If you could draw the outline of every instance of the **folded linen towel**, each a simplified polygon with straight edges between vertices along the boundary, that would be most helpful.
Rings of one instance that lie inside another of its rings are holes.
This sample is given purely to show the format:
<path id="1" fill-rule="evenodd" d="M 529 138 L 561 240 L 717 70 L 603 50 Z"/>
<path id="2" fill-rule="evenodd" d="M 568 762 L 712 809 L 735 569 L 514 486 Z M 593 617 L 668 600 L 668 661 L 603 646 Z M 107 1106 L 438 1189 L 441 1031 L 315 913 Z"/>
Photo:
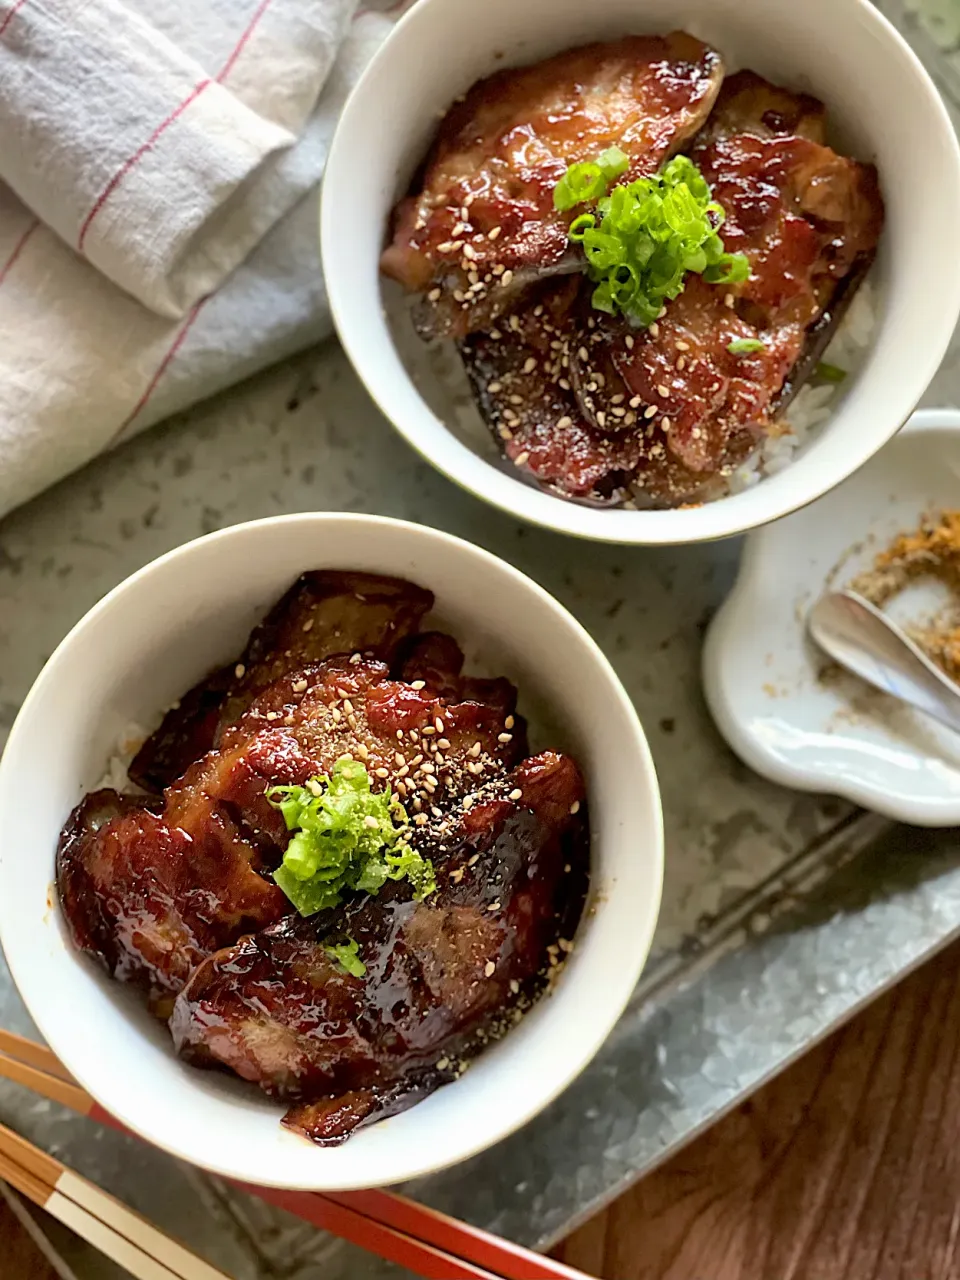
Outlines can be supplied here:
<path id="1" fill-rule="evenodd" d="M 0 0 L 0 406 L 0 515 L 128 435 L 323 336 L 330 326 L 318 267 L 316 189 L 339 109 L 350 87 L 396 16 L 372 11 L 354 15 L 352 0 L 150 0 Z"/>

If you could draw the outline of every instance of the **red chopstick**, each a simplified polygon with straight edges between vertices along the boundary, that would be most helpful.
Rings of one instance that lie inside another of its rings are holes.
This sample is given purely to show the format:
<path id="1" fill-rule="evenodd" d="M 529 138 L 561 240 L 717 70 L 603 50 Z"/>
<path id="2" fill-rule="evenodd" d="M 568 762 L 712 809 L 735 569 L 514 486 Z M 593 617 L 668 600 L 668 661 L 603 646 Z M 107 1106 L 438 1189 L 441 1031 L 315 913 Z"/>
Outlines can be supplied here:
<path id="1" fill-rule="evenodd" d="M 394 1193 L 380 1189 L 319 1193 L 276 1189 L 235 1181 L 234 1185 L 323 1229 L 415 1272 L 429 1280 L 591 1280 L 586 1274 Z M 126 1128 L 76 1084 L 49 1049 L 0 1028 L 0 1074 L 99 1122 L 124 1132 Z"/>

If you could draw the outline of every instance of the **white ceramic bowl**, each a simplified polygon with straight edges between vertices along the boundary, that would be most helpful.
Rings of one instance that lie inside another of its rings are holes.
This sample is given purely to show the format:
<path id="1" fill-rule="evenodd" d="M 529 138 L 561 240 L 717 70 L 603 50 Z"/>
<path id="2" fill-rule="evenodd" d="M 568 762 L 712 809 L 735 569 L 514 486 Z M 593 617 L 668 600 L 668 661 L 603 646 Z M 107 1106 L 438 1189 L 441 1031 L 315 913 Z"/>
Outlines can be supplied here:
<path id="1" fill-rule="evenodd" d="M 333 141 L 323 187 L 321 227 L 324 272 L 336 326 L 347 353 L 380 409 L 421 454 L 462 487 L 516 515 L 559 531 L 614 542 L 645 544 L 692 542 L 722 537 L 764 524 L 810 502 L 856 470 L 901 426 L 915 406 L 940 362 L 960 310 L 960 257 L 949 252 L 960 206 L 960 156 L 951 123 L 933 85 L 906 43 L 867 0 L 491 0 L 418 0 L 379 50 L 349 98 Z M 886 204 L 886 225 L 873 275 L 878 287 L 880 319 L 874 343 L 858 376 L 850 380 L 832 418 L 788 468 L 735 496 L 692 509 L 657 512 L 588 509 L 544 493 L 498 466 L 490 448 L 451 430 L 455 418 L 418 376 L 423 395 L 398 349 L 385 309 L 377 265 L 390 210 L 428 146 L 440 115 L 477 79 L 504 65 L 528 62 L 585 42 L 633 32 L 664 32 L 683 27 L 716 46 L 732 66 L 744 66 L 823 99 L 838 138 L 851 153 L 877 164 Z"/>
<path id="2" fill-rule="evenodd" d="M 818 677 L 828 660 L 805 635 L 806 614 L 823 590 L 845 587 L 900 532 L 915 529 L 926 510 L 955 509 L 960 488 L 960 411 L 923 410 L 859 472 L 809 508 L 748 537 L 736 586 L 712 622 L 704 648 L 703 675 L 706 698 L 718 726 L 738 755 L 755 770 L 784 786 L 839 795 L 898 820 L 926 826 L 952 826 L 960 823 L 960 740 L 955 733 L 847 673 L 835 673 L 825 682 Z M 892 615 L 915 619 L 937 601 L 937 593 L 916 587 L 890 607 Z"/>
<path id="3" fill-rule="evenodd" d="M 481 549 L 427 527 L 369 516 L 319 514 L 282 517 L 237 526 L 186 545 L 134 574 L 94 607 L 57 648 L 25 702 L 0 762 L 0 939 L 23 1000 L 53 1050 L 98 1102 L 141 1136 L 189 1162 L 250 1182 L 294 1188 L 331 1189 L 397 1182 L 463 1159 L 501 1139 L 539 1111 L 583 1069 L 614 1025 L 641 974 L 659 907 L 663 853 L 659 793 L 651 757 L 633 706 L 601 651 L 571 615 L 529 578 Z M 552 743 L 572 750 L 585 769 L 592 812 L 592 908 L 583 918 L 574 952 L 556 990 L 460 1078 L 405 1113 L 362 1130 L 336 1150 L 319 1148 L 280 1128 L 281 1109 L 248 1084 L 179 1063 L 166 1030 L 149 1016 L 138 998 L 72 949 L 51 889 L 58 830 L 72 807 L 97 782 L 126 725 L 154 723 L 160 711 L 205 673 L 239 651 L 251 627 L 302 571 L 318 567 L 354 568 L 403 576 L 433 590 L 438 600 L 431 621 L 457 635 L 474 665 L 514 677 L 536 746 Z"/>

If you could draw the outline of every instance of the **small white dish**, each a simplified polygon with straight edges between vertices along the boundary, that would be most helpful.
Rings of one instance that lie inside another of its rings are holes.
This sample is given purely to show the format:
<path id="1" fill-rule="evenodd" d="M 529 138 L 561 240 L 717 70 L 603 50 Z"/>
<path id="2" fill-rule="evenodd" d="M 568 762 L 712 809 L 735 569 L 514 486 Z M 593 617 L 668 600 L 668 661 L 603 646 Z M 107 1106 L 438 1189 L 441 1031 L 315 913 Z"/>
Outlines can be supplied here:
<path id="1" fill-rule="evenodd" d="M 836 667 L 806 636 L 806 613 L 824 589 L 843 589 L 900 532 L 916 528 L 924 512 L 960 506 L 960 411 L 924 410 L 915 414 L 903 431 L 856 474 L 812 506 L 747 537 L 737 583 L 710 626 L 703 653 L 704 690 L 714 718 L 734 751 L 757 772 L 785 786 L 840 795 L 892 818 L 924 826 L 950 826 L 960 823 L 960 735 Z M 935 589 L 916 586 L 890 607 L 901 621 L 937 603 Z"/>
<path id="2" fill-rule="evenodd" d="M 868 0 L 483 0 L 418 0 L 390 34 L 353 90 L 340 118 L 326 168 L 322 195 L 321 234 L 324 274 L 336 326 L 347 355 L 383 413 L 430 463 L 473 494 L 515 515 L 560 532 L 612 542 L 647 545 L 698 542 L 750 530 L 804 506 L 850 475 L 880 448 L 909 417 L 940 363 L 960 311 L 960 256 L 950 253 L 960 200 L 960 153 L 949 117 L 930 78 L 904 40 Z M 407 187 L 446 109 L 479 78 L 510 64 L 524 64 L 589 41 L 682 28 L 717 47 L 731 68 L 744 67 L 824 100 L 832 130 L 848 153 L 877 163 L 887 219 L 871 277 L 876 289 L 877 329 L 861 368 L 846 383 L 831 415 L 787 467 L 743 492 L 700 506 L 666 511 L 601 510 L 556 498 L 499 464 L 487 431 L 468 429 L 460 396 L 452 393 L 428 357 L 413 358 L 396 334 L 378 268 L 391 208 Z"/>
<path id="3" fill-rule="evenodd" d="M 431 528 L 383 518 L 346 514 L 304 514 L 246 523 L 189 543 L 138 571 L 96 605 L 57 648 L 22 707 L 0 762 L 0 940 L 21 995 L 44 1037 L 68 1069 L 105 1109 L 142 1137 L 188 1162 L 243 1181 L 287 1188 L 331 1190 L 395 1183 L 442 1168 L 494 1144 L 542 1110 L 586 1066 L 615 1024 L 641 975 L 659 909 L 663 859 L 662 819 L 655 770 L 635 709 L 603 653 L 570 614 L 533 580 L 481 549 Z M 282 1107 L 238 1079 L 189 1067 L 175 1056 L 169 1034 L 131 990 L 111 980 L 70 944 L 52 884 L 59 828 L 85 792 L 95 786 L 127 725 L 154 723 L 160 711 L 205 674 L 239 652 L 251 627 L 302 572 L 321 566 L 398 574 L 434 591 L 437 604 L 429 620 L 459 638 L 474 669 L 507 674 L 517 682 L 535 749 L 548 743 L 573 752 L 586 774 L 591 816 L 591 894 L 570 959 L 554 991 L 458 1079 L 410 1109 L 357 1132 L 340 1148 L 320 1148 L 280 1127 Z"/>

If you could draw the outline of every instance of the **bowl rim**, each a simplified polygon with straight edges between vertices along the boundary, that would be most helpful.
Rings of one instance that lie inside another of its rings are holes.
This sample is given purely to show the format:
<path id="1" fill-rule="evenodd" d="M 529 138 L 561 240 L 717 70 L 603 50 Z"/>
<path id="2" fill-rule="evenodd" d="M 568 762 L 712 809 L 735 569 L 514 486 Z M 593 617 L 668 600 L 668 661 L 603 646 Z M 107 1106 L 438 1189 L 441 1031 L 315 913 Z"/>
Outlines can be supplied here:
<path id="1" fill-rule="evenodd" d="M 543 586 L 504 559 L 464 539 L 431 526 L 385 516 L 351 512 L 303 512 L 246 521 L 197 537 L 159 556 L 122 580 L 79 619 L 57 646 L 32 685 L 15 720 L 0 760 L 0 843 L 7 825 L 6 813 L 17 801 L 16 781 L 20 743 L 47 688 L 62 680 L 69 669 L 76 640 L 118 606 L 134 585 L 148 579 L 155 571 L 216 542 L 257 535 L 255 531 L 282 526 L 321 528 L 344 523 L 372 527 L 387 537 L 399 528 L 442 545 L 452 555 L 485 561 L 494 571 L 512 578 L 519 588 L 538 597 L 589 656 L 632 731 L 629 749 L 637 771 L 637 784 L 646 790 L 651 824 L 644 840 L 649 863 L 649 880 L 644 901 L 635 904 L 633 962 L 618 974 L 619 997 L 609 1004 L 605 1030 L 572 1047 L 566 1067 L 549 1090 L 540 1092 L 516 1111 L 509 1123 L 495 1128 L 495 1136 L 461 1145 L 438 1160 L 421 1150 L 400 1177 L 405 1180 L 435 1173 L 476 1155 L 515 1133 L 553 1102 L 588 1066 L 623 1015 L 648 959 L 659 912 L 664 876 L 664 833 L 661 792 L 652 753 L 637 710 L 606 655 L 580 621 Z M 2 888 L 9 873 L 0 849 L 0 939 L 15 986 L 42 1036 L 77 1080 L 102 1108 L 142 1139 L 173 1156 L 227 1178 L 239 1178 L 282 1189 L 346 1190 L 383 1185 L 383 1177 L 328 1176 L 319 1160 L 316 1178 L 274 1176 L 262 1170 L 253 1178 L 250 1171 L 217 1159 L 216 1150 L 201 1160 L 167 1139 L 162 1123 L 150 1124 L 128 1108 L 116 1108 L 84 1066 L 76 1071 L 70 1043 L 61 1038 L 54 999 L 37 997 L 41 983 L 28 972 L 28 958 L 10 944 L 10 914 Z M 113 982 L 108 976 L 91 970 L 90 981 Z M 59 914 L 59 906 L 54 899 L 52 909 Z M 171 1063 L 179 1061 L 170 1049 Z"/>
<path id="2" fill-rule="evenodd" d="M 714 541 L 745 533 L 800 510 L 816 501 L 860 468 L 905 425 L 943 361 L 960 314 L 960 259 L 943 275 L 941 298 L 947 299 L 936 341 L 926 341 L 912 367 L 920 370 L 910 402 L 901 408 L 882 436 L 857 446 L 835 475 L 811 480 L 800 496 L 768 506 L 768 510 L 737 515 L 736 495 L 686 509 L 624 511 L 595 509 L 559 498 L 479 456 L 459 441 L 457 455 L 437 460 L 412 418 L 435 417 L 417 390 L 418 410 L 408 418 L 397 412 L 373 362 L 366 360 L 364 335 L 347 318 L 346 298 L 354 279 L 337 247 L 341 184 L 337 176 L 353 167 L 353 152 L 346 137 L 362 104 L 408 33 L 426 28 L 441 7 L 458 3 L 467 10 L 472 0 L 420 0 L 402 14 L 364 69 L 348 95 L 333 134 L 319 203 L 319 237 L 324 278 L 335 331 L 357 376 L 382 414 L 420 456 L 466 492 L 534 525 L 574 537 L 621 545 L 680 545 Z M 870 0 L 832 0 L 845 5 L 864 30 L 892 49 L 924 98 L 927 119 L 951 157 L 949 177 L 957 205 L 960 201 L 960 141 L 932 77 L 900 32 Z M 382 323 L 381 278 L 377 272 L 376 323 Z M 436 419 L 452 439 L 457 440 L 448 426 Z M 676 516 L 694 516 L 682 524 Z"/>

